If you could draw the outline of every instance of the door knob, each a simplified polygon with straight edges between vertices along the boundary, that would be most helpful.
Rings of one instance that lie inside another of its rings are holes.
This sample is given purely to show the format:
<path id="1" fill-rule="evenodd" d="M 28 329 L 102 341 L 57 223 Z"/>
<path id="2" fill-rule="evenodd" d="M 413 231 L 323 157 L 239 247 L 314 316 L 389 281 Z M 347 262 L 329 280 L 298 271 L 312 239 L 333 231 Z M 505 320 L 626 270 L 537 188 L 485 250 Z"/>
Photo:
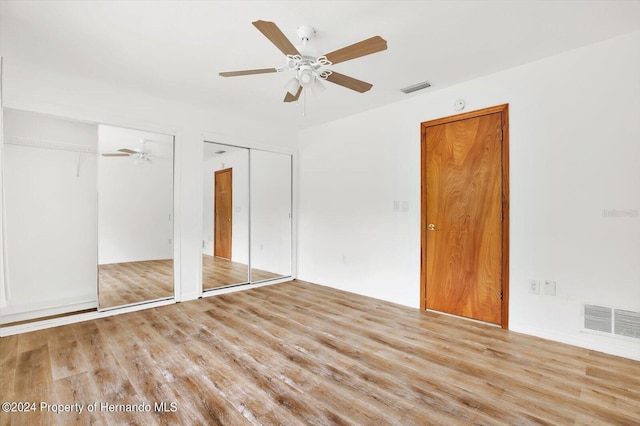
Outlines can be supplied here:
<path id="1" fill-rule="evenodd" d="M 428 224 L 427 229 L 431 231 L 435 231 L 436 230 L 435 225 L 436 224 Z"/>

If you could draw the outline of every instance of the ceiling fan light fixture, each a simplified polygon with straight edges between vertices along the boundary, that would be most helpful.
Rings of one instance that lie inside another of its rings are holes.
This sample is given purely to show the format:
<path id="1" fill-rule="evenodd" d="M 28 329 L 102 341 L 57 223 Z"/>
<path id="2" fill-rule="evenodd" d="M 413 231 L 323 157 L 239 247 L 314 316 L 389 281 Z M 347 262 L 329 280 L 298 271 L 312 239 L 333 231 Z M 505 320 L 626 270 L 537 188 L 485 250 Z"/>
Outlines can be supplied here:
<path id="1" fill-rule="evenodd" d="M 315 78 L 313 85 L 311 87 L 312 92 L 317 96 L 326 90 L 326 88 L 322 83 L 320 78 Z"/>
<path id="2" fill-rule="evenodd" d="M 291 94 L 295 96 L 299 88 L 300 84 L 300 83 L 296 77 L 293 77 L 293 78 L 289 80 L 287 84 L 285 86 L 285 90 Z"/>
<path id="3" fill-rule="evenodd" d="M 315 74 L 311 68 L 307 66 L 302 66 L 298 73 L 298 79 L 301 86 L 305 88 L 310 87 L 313 85 L 315 78 Z"/>

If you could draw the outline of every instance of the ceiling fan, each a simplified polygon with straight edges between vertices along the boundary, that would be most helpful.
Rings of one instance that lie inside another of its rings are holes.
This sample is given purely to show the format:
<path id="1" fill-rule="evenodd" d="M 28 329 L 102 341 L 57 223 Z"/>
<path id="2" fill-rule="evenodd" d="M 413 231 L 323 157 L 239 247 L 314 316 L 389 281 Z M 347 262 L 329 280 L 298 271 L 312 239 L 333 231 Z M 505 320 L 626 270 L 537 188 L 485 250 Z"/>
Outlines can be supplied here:
<path id="1" fill-rule="evenodd" d="M 281 51 L 286 55 L 286 65 L 282 67 L 237 71 L 219 73 L 220 76 L 229 77 L 289 71 L 295 71 L 295 76 L 284 86 L 287 91 L 283 102 L 293 102 L 299 99 L 303 89 L 308 88 L 315 92 L 320 92 L 325 90 L 322 80 L 328 81 L 361 93 L 371 90 L 372 84 L 341 74 L 329 69 L 330 66 L 353 59 L 382 51 L 387 49 L 387 42 L 379 36 L 375 36 L 348 46 L 323 55 L 317 55 L 315 51 L 307 45 L 308 41 L 313 38 L 316 32 L 314 28 L 305 25 L 297 27 L 297 33 L 301 40 L 303 46 L 297 47 L 293 45 L 273 22 L 259 20 L 251 23 Z"/>
<path id="2" fill-rule="evenodd" d="M 126 148 L 122 148 L 117 151 L 119 152 L 111 153 L 103 153 L 102 156 L 107 157 L 128 157 L 130 156 L 134 158 L 136 164 L 140 164 L 148 162 L 152 163 L 151 159 L 152 151 L 146 147 L 147 139 L 142 138 L 139 140 L 142 147 L 133 149 Z"/>

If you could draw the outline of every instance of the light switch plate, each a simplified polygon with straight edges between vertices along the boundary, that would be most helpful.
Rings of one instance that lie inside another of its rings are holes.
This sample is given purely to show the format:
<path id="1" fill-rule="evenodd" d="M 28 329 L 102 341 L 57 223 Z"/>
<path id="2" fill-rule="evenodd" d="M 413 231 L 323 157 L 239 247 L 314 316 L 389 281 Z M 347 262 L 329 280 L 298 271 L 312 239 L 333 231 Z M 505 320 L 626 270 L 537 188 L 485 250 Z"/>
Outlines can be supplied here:
<path id="1" fill-rule="evenodd" d="M 544 285 L 544 294 L 546 295 L 555 296 L 556 294 L 556 282 L 554 281 L 549 280 L 545 280 Z"/>

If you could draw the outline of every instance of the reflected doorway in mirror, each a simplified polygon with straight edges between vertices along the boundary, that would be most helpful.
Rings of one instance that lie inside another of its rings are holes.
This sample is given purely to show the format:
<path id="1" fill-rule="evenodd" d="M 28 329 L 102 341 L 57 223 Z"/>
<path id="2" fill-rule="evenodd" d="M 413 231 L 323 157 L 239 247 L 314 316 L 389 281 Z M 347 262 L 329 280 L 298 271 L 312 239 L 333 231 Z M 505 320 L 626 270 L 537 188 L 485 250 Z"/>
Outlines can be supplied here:
<path id="1" fill-rule="evenodd" d="M 233 203 L 233 193 L 232 188 L 233 172 L 231 167 L 223 170 L 215 171 L 214 177 L 214 256 L 229 260 L 231 260 L 232 254 Z"/>

